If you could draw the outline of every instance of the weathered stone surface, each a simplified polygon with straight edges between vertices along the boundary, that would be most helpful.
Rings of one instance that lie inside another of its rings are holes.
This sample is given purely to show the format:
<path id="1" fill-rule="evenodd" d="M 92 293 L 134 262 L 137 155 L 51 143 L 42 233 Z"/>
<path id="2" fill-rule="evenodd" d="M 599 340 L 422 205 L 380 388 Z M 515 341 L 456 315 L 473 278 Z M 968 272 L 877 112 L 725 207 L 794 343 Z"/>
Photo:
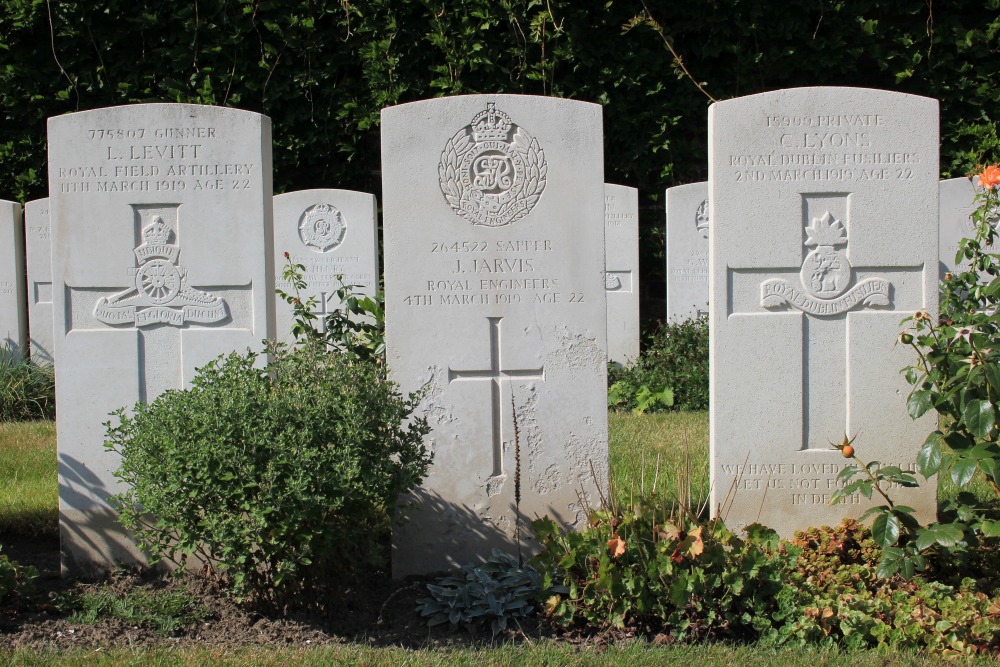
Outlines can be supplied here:
<path id="1" fill-rule="evenodd" d="M 811 525 L 832 525 L 843 516 L 858 516 L 875 502 L 856 495 L 846 505 L 828 505 L 846 460 L 829 444 L 856 435 L 855 447 L 861 459 L 912 468 L 926 435 L 935 427 L 934 411 L 915 422 L 906 413 L 908 386 L 899 370 L 915 361 L 910 349 L 896 344 L 902 318 L 916 310 L 937 311 L 938 101 L 888 91 L 844 88 L 804 88 L 767 93 L 713 104 L 709 111 L 711 398 L 712 509 L 737 527 L 759 520 L 786 535 Z M 920 520 L 933 519 L 936 509 L 935 483 L 929 480 L 916 489 L 894 489 L 894 501 L 916 508 Z"/>
<path id="2" fill-rule="evenodd" d="M 52 296 L 51 238 L 48 197 L 36 200 L 27 202 L 24 210 L 26 254 L 29 340 L 30 353 L 33 360 L 43 363 L 54 363 Z"/>
<path id="3" fill-rule="evenodd" d="M 640 329 L 639 312 L 639 240 L 638 217 L 638 189 L 612 184 L 605 184 L 605 202 L 606 283 L 608 311 L 608 360 L 624 365 L 638 357 Z"/>
<path id="4" fill-rule="evenodd" d="M 27 316 L 25 292 L 24 239 L 22 221 L 22 208 L 19 203 L 0 200 L 0 355 L 9 356 L 17 359 L 27 352 Z"/>
<path id="5" fill-rule="evenodd" d="M 976 228 L 971 216 L 977 207 L 975 200 L 978 178 L 971 180 L 965 177 L 940 180 L 939 225 L 939 233 L 940 279 L 944 279 L 946 273 L 968 270 L 968 262 L 955 262 L 960 241 L 964 238 L 974 237 Z M 995 243 L 990 252 L 1000 251 L 1000 243 Z"/>
<path id="6" fill-rule="evenodd" d="M 528 550 L 523 528 L 534 516 L 549 515 L 572 527 L 584 524 L 587 509 L 582 497 L 597 505 L 595 478 L 603 484 L 607 474 L 606 343 L 606 299 L 604 275 L 604 187 L 601 107 L 564 99 L 502 95 L 477 95 L 421 101 L 382 111 L 383 219 L 388 362 L 393 375 L 405 391 L 425 389 L 422 410 L 434 428 L 427 441 L 435 456 L 433 467 L 421 490 L 406 500 L 416 503 L 407 524 L 394 532 L 394 576 L 434 571 L 488 556 L 492 547 L 515 550 L 515 488 L 520 483 L 520 538 Z"/>
<path id="7" fill-rule="evenodd" d="M 667 320 L 673 323 L 697 317 L 708 312 L 709 290 L 708 244 L 709 232 L 708 205 L 708 185 L 705 181 L 669 188 L 665 191 L 666 231 Z"/>
<path id="8" fill-rule="evenodd" d="M 321 331 L 325 331 L 325 317 L 342 306 L 336 292 L 341 286 L 338 276 L 357 294 L 373 296 L 377 293 L 379 276 L 377 210 L 376 197 L 367 193 L 334 189 L 317 189 L 285 193 L 274 197 L 275 268 L 277 288 L 291 294 L 292 286 L 281 278 L 286 262 L 284 254 L 288 252 L 292 261 L 305 267 L 304 278 L 308 287 L 300 296 L 304 301 L 311 296 L 317 299 L 314 311 L 317 316 L 315 324 Z M 279 341 L 292 343 L 293 308 L 281 298 L 275 299 L 276 334 Z"/>
<path id="9" fill-rule="evenodd" d="M 273 311 L 269 314 L 274 282 L 271 218 L 272 202 L 270 120 L 260 114 L 225 108 L 175 104 L 144 104 L 86 111 L 48 119 L 48 133 L 55 351 L 59 362 L 57 383 L 59 462 L 60 522 L 64 571 L 100 571 L 116 561 L 143 561 L 129 537 L 117 525 L 107 497 L 117 492 L 117 456 L 104 450 L 104 423 L 112 410 L 153 399 L 165 390 L 188 386 L 196 369 L 222 353 L 259 347 L 262 339 L 273 335 Z"/>

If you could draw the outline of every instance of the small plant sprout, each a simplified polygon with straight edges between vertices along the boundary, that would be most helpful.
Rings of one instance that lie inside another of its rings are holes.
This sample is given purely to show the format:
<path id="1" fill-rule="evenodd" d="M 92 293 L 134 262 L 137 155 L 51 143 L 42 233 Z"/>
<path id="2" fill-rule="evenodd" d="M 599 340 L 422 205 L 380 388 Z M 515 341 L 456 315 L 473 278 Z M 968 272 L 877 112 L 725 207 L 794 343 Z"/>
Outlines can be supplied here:
<path id="1" fill-rule="evenodd" d="M 873 516 L 872 533 L 876 542 L 883 550 L 883 559 L 879 567 L 880 577 L 900 573 L 908 577 L 926 565 L 923 557 L 914 552 L 904 552 L 895 545 L 910 542 L 921 527 L 913 515 L 914 508 L 896 504 L 887 493 L 893 485 L 901 487 L 914 487 L 918 485 L 915 476 L 897 466 L 882 466 L 877 460 L 865 464 L 857 455 L 854 444 L 858 436 L 857 432 L 853 437 L 844 436 L 840 443 L 830 443 L 833 448 L 841 452 L 843 456 L 856 462 L 845 466 L 838 476 L 837 481 L 840 486 L 830 499 L 831 505 L 846 501 L 850 497 L 859 493 L 870 500 L 876 491 L 886 503 L 869 508 L 859 519 L 863 521 Z"/>

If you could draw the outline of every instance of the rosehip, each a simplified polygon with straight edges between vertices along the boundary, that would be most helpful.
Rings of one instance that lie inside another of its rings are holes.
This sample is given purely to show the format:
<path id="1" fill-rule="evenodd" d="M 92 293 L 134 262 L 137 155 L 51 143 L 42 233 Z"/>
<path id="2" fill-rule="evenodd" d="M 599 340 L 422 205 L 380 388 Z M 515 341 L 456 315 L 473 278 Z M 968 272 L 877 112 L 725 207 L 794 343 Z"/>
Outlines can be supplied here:
<path id="1" fill-rule="evenodd" d="M 847 445 L 841 450 L 844 458 L 849 458 L 853 457 L 854 453 L 854 449 L 851 445 Z"/>

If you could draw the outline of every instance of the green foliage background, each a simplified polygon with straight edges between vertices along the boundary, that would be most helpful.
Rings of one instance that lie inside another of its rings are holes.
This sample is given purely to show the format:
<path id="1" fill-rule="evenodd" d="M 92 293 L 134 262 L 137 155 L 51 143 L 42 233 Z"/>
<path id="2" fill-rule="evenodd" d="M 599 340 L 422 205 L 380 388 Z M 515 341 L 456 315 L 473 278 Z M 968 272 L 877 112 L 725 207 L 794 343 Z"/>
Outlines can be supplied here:
<path id="1" fill-rule="evenodd" d="M 762 0 L 336 0 L 0 0 L 0 196 L 25 200 L 45 196 L 45 121 L 48 116 L 111 105 L 152 101 L 189 102 L 234 106 L 264 113 L 273 119 L 276 192 L 326 186 L 380 193 L 378 124 L 381 107 L 434 96 L 482 92 L 545 94 L 598 102 L 605 107 L 606 180 L 638 187 L 642 193 L 643 275 L 646 285 L 663 285 L 661 190 L 706 178 L 706 117 L 709 100 L 680 70 L 648 16 L 652 16 L 694 77 L 717 99 L 806 84 L 880 87 L 941 99 L 942 176 L 961 175 L 973 161 L 997 158 L 1000 0 Z"/>

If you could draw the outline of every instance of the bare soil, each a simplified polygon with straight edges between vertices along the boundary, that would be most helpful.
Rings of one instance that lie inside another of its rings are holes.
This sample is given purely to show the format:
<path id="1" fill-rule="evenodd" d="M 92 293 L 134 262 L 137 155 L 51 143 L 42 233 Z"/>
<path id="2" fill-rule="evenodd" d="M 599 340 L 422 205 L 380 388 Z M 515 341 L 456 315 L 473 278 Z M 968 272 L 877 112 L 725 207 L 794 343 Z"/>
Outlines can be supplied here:
<path id="1" fill-rule="evenodd" d="M 2 553 L 24 565 L 33 565 L 40 573 L 33 598 L 0 603 L 0 649 L 55 649 L 136 646 L 155 647 L 192 645 L 226 648 L 267 644 L 271 646 L 318 646 L 358 641 L 377 646 L 421 647 L 460 644 L 475 644 L 492 639 L 488 630 L 478 635 L 446 626 L 430 630 L 416 611 L 416 599 L 426 596 L 427 578 L 412 578 L 399 582 L 382 575 L 346 592 L 341 603 L 323 612 L 268 616 L 240 606 L 216 590 L 207 580 L 194 575 L 174 576 L 134 571 L 116 571 L 100 582 L 65 579 L 60 576 L 58 539 L 53 537 L 2 539 Z M 91 590 L 96 586 L 105 586 L 122 595 L 140 588 L 164 592 L 183 590 L 207 611 L 203 619 L 166 635 L 153 628 L 105 618 L 93 623 L 72 622 L 70 613 L 55 604 L 62 594 Z M 506 640 L 538 635 L 537 626 L 510 633 Z"/>

